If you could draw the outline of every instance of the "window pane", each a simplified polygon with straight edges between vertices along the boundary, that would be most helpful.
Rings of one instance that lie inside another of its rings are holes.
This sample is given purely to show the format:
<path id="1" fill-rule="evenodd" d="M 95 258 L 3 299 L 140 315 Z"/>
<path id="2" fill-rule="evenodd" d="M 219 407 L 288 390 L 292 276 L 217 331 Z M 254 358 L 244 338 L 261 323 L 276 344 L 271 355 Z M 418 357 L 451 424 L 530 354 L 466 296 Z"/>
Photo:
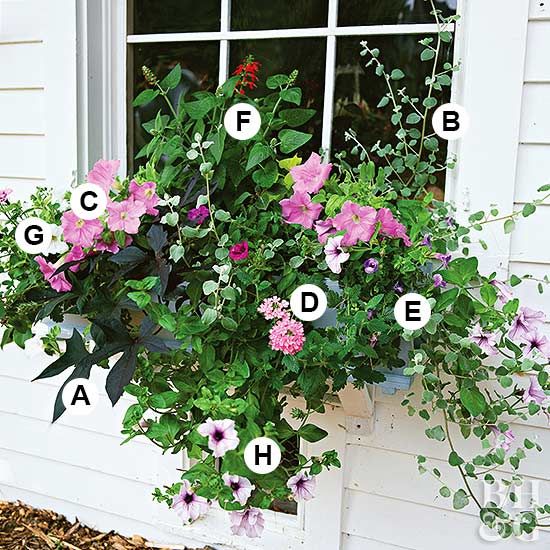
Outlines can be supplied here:
<path id="1" fill-rule="evenodd" d="M 128 13 L 133 19 L 133 24 L 129 18 L 129 34 L 148 34 L 180 32 L 220 31 L 220 0 L 202 0 L 198 3 L 194 0 L 154 0 L 129 0 Z"/>
<path id="2" fill-rule="evenodd" d="M 190 43 L 174 43 L 144 44 L 134 45 L 130 53 L 133 54 L 132 75 L 130 94 L 131 99 L 135 98 L 141 91 L 148 87 L 142 73 L 142 65 L 148 66 L 160 79 L 164 76 L 178 63 L 182 66 L 182 79 L 177 88 L 169 92 L 169 97 L 174 105 L 178 104 L 179 97 L 183 94 L 189 94 L 199 90 L 208 90 L 213 91 L 217 88 L 219 57 L 218 42 L 194 42 Z M 143 129 L 142 124 L 153 119 L 159 110 L 169 114 L 167 105 L 161 97 L 157 97 L 154 101 L 146 105 L 133 109 L 133 116 L 129 118 L 129 136 L 133 139 L 133 143 L 129 147 L 129 166 L 132 166 L 132 159 L 149 140 L 151 136 Z"/>
<path id="3" fill-rule="evenodd" d="M 332 139 L 332 151 L 337 152 L 344 149 L 351 150 L 352 144 L 344 140 L 344 132 L 350 128 L 356 132 L 359 140 L 368 150 L 379 140 L 383 143 L 395 143 L 395 127 L 390 123 L 391 107 L 377 108 L 378 103 L 388 90 L 384 79 L 375 75 L 373 66 L 365 68 L 366 58 L 359 55 L 361 48 L 358 37 L 338 38 L 336 71 L 335 98 Z M 376 36 L 368 37 L 368 47 L 380 49 L 380 60 L 389 74 L 393 68 L 400 68 L 407 77 L 394 84 L 394 91 L 406 87 L 408 96 L 424 98 L 427 93 L 424 82 L 432 68 L 431 62 L 421 62 L 419 56 L 423 47 L 417 42 L 424 36 L 412 35 Z M 440 65 L 447 61 L 452 61 L 452 44 L 444 44 Z M 449 101 L 449 88 L 445 87 L 442 98 L 441 92 L 435 92 L 434 96 L 440 104 Z M 443 187 L 444 173 L 440 179 Z M 375 161 L 378 156 L 372 155 Z"/>
<path id="4" fill-rule="evenodd" d="M 301 131 L 312 133 L 313 137 L 303 148 L 303 152 L 317 151 L 321 144 L 322 112 L 323 108 L 324 78 L 326 39 L 311 38 L 304 39 L 281 39 L 236 41 L 231 44 L 230 63 L 231 70 L 236 67 L 243 58 L 250 54 L 262 64 L 260 75 L 260 85 L 258 89 L 246 94 L 252 97 L 259 95 L 265 95 L 270 92 L 265 86 L 265 81 L 269 76 L 282 73 L 289 74 L 296 68 L 299 72 L 296 84 L 302 89 L 301 107 L 313 109 L 317 111 L 315 116 L 303 127 L 297 128 Z M 289 108 L 297 105 L 287 104 Z"/>
<path id="5" fill-rule="evenodd" d="M 270 2 L 254 0 L 233 0 L 231 6 L 231 30 L 256 30 L 309 27 L 323 27 L 327 26 L 328 0 L 279 0 L 275 2 Z"/>
<path id="6" fill-rule="evenodd" d="M 423 0 L 339 0 L 338 26 L 347 26 L 387 24 L 433 23 L 434 19 L 430 2 Z M 447 17 L 456 13 L 457 0 L 436 0 L 434 3 L 437 9 L 441 11 L 443 16 Z"/>

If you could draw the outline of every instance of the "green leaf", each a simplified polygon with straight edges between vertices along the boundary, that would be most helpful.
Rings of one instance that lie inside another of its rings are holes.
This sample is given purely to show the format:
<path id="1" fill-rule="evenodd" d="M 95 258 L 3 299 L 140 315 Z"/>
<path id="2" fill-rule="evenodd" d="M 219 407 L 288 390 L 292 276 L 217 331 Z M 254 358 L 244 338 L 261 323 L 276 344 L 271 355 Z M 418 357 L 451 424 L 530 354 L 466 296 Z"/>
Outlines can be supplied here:
<path id="1" fill-rule="evenodd" d="M 439 491 L 440 495 L 446 498 L 450 497 L 451 496 L 451 492 L 449 488 L 445 486 L 444 486 L 439 489 Z"/>
<path id="2" fill-rule="evenodd" d="M 426 97 L 423 102 L 423 106 L 426 108 L 432 108 L 437 105 L 437 101 L 435 98 L 431 97 Z"/>
<path id="3" fill-rule="evenodd" d="M 88 357 L 88 353 L 86 349 L 80 332 L 74 329 L 70 339 L 67 340 L 65 353 L 43 370 L 33 381 L 53 377 L 61 373 L 68 368 L 74 365 L 84 358 Z"/>
<path id="4" fill-rule="evenodd" d="M 305 440 L 311 443 L 317 442 L 323 439 L 328 436 L 328 432 L 312 424 L 306 424 L 298 430 L 298 435 Z"/>
<path id="5" fill-rule="evenodd" d="M 268 78 L 266 82 L 267 87 L 272 90 L 276 89 L 285 85 L 289 82 L 289 76 L 281 74 L 276 74 L 278 75 L 273 75 Z"/>
<path id="6" fill-rule="evenodd" d="M 379 101 L 378 105 L 377 103 L 377 108 L 382 108 L 388 105 L 390 101 L 389 97 L 385 96 Z"/>
<path id="7" fill-rule="evenodd" d="M 494 286 L 489 284 L 485 284 L 480 291 L 481 296 L 487 305 L 492 306 L 496 303 L 497 297 L 497 292 Z"/>
<path id="8" fill-rule="evenodd" d="M 129 298 L 137 304 L 139 308 L 143 309 L 151 303 L 151 296 L 148 292 L 142 291 L 132 291 L 127 294 Z"/>
<path id="9" fill-rule="evenodd" d="M 422 61 L 428 61 L 434 58 L 435 56 L 435 51 L 431 48 L 426 48 L 421 52 L 421 56 L 420 57 Z"/>
<path id="10" fill-rule="evenodd" d="M 209 94 L 202 97 L 199 100 L 187 103 L 184 104 L 184 109 L 191 119 L 200 119 L 204 117 L 209 111 L 215 107 L 216 103 L 216 99 L 213 94 Z"/>
<path id="11" fill-rule="evenodd" d="M 535 213 L 536 211 L 536 206 L 531 203 L 527 203 L 529 204 L 525 204 L 522 210 L 522 213 L 523 217 L 527 217 Z"/>
<path id="12" fill-rule="evenodd" d="M 465 491 L 463 489 L 459 489 L 454 495 L 453 500 L 453 508 L 457 510 L 459 510 L 465 507 L 469 504 L 469 498 Z"/>
<path id="13" fill-rule="evenodd" d="M 504 232 L 507 234 L 511 233 L 515 228 L 515 222 L 513 219 L 509 219 L 505 221 L 504 226 Z"/>
<path id="14" fill-rule="evenodd" d="M 302 146 L 309 141 L 312 137 L 312 135 L 294 130 L 284 129 L 279 132 L 278 136 L 281 142 L 280 149 L 282 153 L 289 153 L 297 149 Z"/>
<path id="15" fill-rule="evenodd" d="M 182 72 L 180 64 L 177 64 L 160 83 L 160 85 L 165 91 L 173 89 L 177 87 L 181 80 Z"/>
<path id="16" fill-rule="evenodd" d="M 259 142 L 254 145 L 250 151 L 247 162 L 246 167 L 247 171 L 254 167 L 272 155 L 272 150 L 266 145 Z"/>
<path id="17" fill-rule="evenodd" d="M 205 295 L 209 295 L 216 291 L 218 288 L 218 281 L 208 280 L 204 282 L 202 286 L 203 292 Z"/>
<path id="18" fill-rule="evenodd" d="M 138 107 L 148 103 L 155 99 L 160 93 L 158 90 L 150 89 L 146 89 L 141 92 L 133 101 L 133 107 Z"/>
<path id="19" fill-rule="evenodd" d="M 460 399 L 462 403 L 469 413 L 474 417 L 478 416 L 485 411 L 487 407 L 487 403 L 485 398 L 477 387 L 469 388 L 463 385 L 460 391 Z"/>
<path id="20" fill-rule="evenodd" d="M 137 362 L 137 354 L 139 347 L 135 345 L 131 345 L 122 355 L 112 368 L 106 380 L 106 391 L 110 399 L 113 406 L 118 402 L 124 391 L 124 387 L 130 383 L 136 368 Z"/>
<path id="21" fill-rule="evenodd" d="M 217 313 L 215 309 L 211 308 L 206 308 L 201 317 L 201 321 L 204 325 L 208 326 L 212 324 L 217 318 Z"/>
<path id="22" fill-rule="evenodd" d="M 406 76 L 405 75 L 402 70 L 398 69 L 393 69 L 390 76 L 391 79 L 397 81 L 402 79 Z"/>
<path id="23" fill-rule="evenodd" d="M 452 451 L 449 456 L 448 461 L 451 466 L 459 466 L 464 463 L 464 460 L 454 451 Z"/>
<path id="24" fill-rule="evenodd" d="M 302 94 L 302 89 L 295 87 L 280 91 L 280 96 L 283 100 L 293 104 L 300 105 Z"/>
<path id="25" fill-rule="evenodd" d="M 270 160 L 266 165 L 257 169 L 252 175 L 253 181 L 262 187 L 267 189 L 273 186 L 277 182 L 279 175 L 277 166 L 276 162 Z"/>
<path id="26" fill-rule="evenodd" d="M 149 402 L 154 408 L 159 409 L 168 409 L 174 406 L 177 402 L 179 398 L 179 393 L 174 391 L 165 391 L 157 394 L 152 395 Z"/>
<path id="27" fill-rule="evenodd" d="M 298 127 L 304 124 L 314 116 L 316 112 L 314 109 L 288 109 L 279 111 L 280 117 L 286 122 L 288 126 L 293 127 Z"/>
<path id="28" fill-rule="evenodd" d="M 419 115 L 416 113 L 413 113 L 409 114 L 406 120 L 406 123 L 409 124 L 417 124 L 421 119 L 420 115 Z"/>

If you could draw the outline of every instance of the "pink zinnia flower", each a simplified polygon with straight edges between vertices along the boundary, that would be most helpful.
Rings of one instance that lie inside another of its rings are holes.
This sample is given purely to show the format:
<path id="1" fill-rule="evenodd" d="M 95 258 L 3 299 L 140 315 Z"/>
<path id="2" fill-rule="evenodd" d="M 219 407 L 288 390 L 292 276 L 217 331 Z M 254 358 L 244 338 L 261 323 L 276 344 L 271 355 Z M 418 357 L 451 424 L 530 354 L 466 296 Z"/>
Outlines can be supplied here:
<path id="1" fill-rule="evenodd" d="M 505 304 L 512 299 L 513 295 L 511 288 L 503 282 L 502 282 L 495 279 L 491 281 L 490 280 L 490 284 L 496 288 L 498 300 L 503 304 Z"/>
<path id="2" fill-rule="evenodd" d="M 496 426 L 492 426 L 491 430 L 495 436 L 495 448 L 502 448 L 507 453 L 510 449 L 512 444 L 515 439 L 515 436 L 511 428 L 504 432 L 501 432 Z"/>
<path id="3" fill-rule="evenodd" d="M 210 213 L 208 207 L 202 205 L 197 208 L 190 209 L 187 215 L 188 220 L 194 222 L 198 225 L 200 225 L 209 217 Z"/>
<path id="4" fill-rule="evenodd" d="M 321 204 L 314 203 L 312 202 L 309 194 L 304 192 L 295 192 L 291 198 L 281 200 L 279 204 L 282 206 L 282 215 L 286 223 L 294 223 L 299 224 L 306 228 L 310 229 L 313 227 L 313 223 L 318 219 L 323 208 Z"/>
<path id="5" fill-rule="evenodd" d="M 376 210 L 369 206 L 361 206 L 351 201 L 346 201 L 343 206 L 340 213 L 334 217 L 333 222 L 336 229 L 346 231 L 341 242 L 342 246 L 350 246 L 355 245 L 358 241 L 369 242 L 376 228 Z"/>
<path id="6" fill-rule="evenodd" d="M 332 167 L 332 163 L 323 164 L 320 156 L 316 153 L 312 152 L 308 160 L 304 164 L 290 168 L 290 173 L 294 181 L 293 190 L 296 192 L 317 193 L 323 187 L 324 183 L 329 177 Z"/>
<path id="7" fill-rule="evenodd" d="M 327 265 L 332 272 L 337 274 L 341 273 L 342 268 L 341 264 L 345 262 L 349 259 L 350 255 L 349 253 L 345 252 L 341 245 L 345 236 L 340 235 L 340 236 L 329 238 L 325 247 L 324 246 L 325 258 Z"/>
<path id="8" fill-rule="evenodd" d="M 63 262 L 66 263 L 83 260 L 86 256 L 81 246 L 74 246 L 63 259 Z M 76 272 L 80 269 L 80 264 L 75 264 L 68 269 L 72 272 Z"/>
<path id="9" fill-rule="evenodd" d="M 264 529 L 265 523 L 263 515 L 260 509 L 254 508 L 250 508 L 242 511 L 234 511 L 230 513 L 231 527 L 232 534 L 240 536 L 245 535 L 250 538 L 259 538 L 262 534 Z"/>
<path id="10" fill-rule="evenodd" d="M 245 505 L 255 487 L 247 478 L 236 475 L 231 475 L 228 473 L 224 473 L 222 478 L 226 486 L 230 487 L 232 491 L 234 499 L 242 505 Z"/>
<path id="11" fill-rule="evenodd" d="M 65 273 L 54 274 L 57 269 L 57 267 L 44 259 L 42 256 L 37 256 L 35 259 L 39 266 L 39 268 L 43 275 L 46 281 L 48 281 L 52 288 L 58 292 L 66 292 L 72 290 L 72 285 L 66 278 Z"/>
<path id="12" fill-rule="evenodd" d="M 84 248 L 88 248 L 92 246 L 96 238 L 100 235 L 103 230 L 103 224 L 99 219 L 85 220 L 79 218 L 72 211 L 68 211 L 63 214 L 61 222 L 62 224 L 64 240 L 73 244 Z"/>
<path id="13" fill-rule="evenodd" d="M 435 288 L 445 288 L 447 285 L 447 283 L 443 278 L 441 274 L 435 274 L 433 277 L 433 283 Z"/>
<path id="14" fill-rule="evenodd" d="M 258 308 L 257 311 L 263 315 L 266 320 L 280 319 L 289 317 L 288 308 L 290 303 L 286 300 L 282 300 L 277 296 L 273 296 L 273 297 L 265 299 L 262 303 Z"/>
<path id="15" fill-rule="evenodd" d="M 281 351 L 286 355 L 294 355 L 302 350 L 305 340 L 303 324 L 289 317 L 286 317 L 279 320 L 271 329 L 269 335 L 270 347 L 274 350 Z"/>
<path id="16" fill-rule="evenodd" d="M 526 346 L 524 348 L 524 357 L 532 355 L 535 350 L 545 357 L 550 359 L 550 343 L 547 337 L 538 333 L 536 330 L 534 330 L 521 338 L 526 342 Z"/>
<path id="17" fill-rule="evenodd" d="M 5 204 L 8 202 L 8 196 L 14 191 L 10 188 L 0 189 L 0 205 Z"/>
<path id="18" fill-rule="evenodd" d="M 123 231 L 130 234 L 137 234 L 140 224 L 140 217 L 145 213 L 146 209 L 144 204 L 131 198 L 119 202 L 112 202 L 106 206 L 109 214 L 107 223 L 111 231 Z"/>
<path id="19" fill-rule="evenodd" d="M 229 248 L 229 258 L 234 261 L 244 260 L 248 257 L 249 253 L 249 246 L 247 241 L 243 241 L 234 245 Z"/>
<path id="20" fill-rule="evenodd" d="M 98 160 L 95 164 L 91 171 L 87 174 L 87 181 L 90 183 L 96 184 L 100 186 L 108 196 L 111 187 L 115 180 L 115 178 L 120 166 L 120 161 L 116 160 Z"/>
<path id="21" fill-rule="evenodd" d="M 236 449 L 240 441 L 235 426 L 235 421 L 228 419 L 216 420 L 208 419 L 196 429 L 201 436 L 208 437 L 208 448 L 213 451 L 213 457 L 218 458 L 224 456 L 228 451 Z"/>
<path id="22" fill-rule="evenodd" d="M 523 398 L 523 402 L 528 403 L 533 402 L 539 405 L 543 405 L 547 400 L 549 396 L 547 396 L 542 387 L 538 381 L 538 377 L 535 375 L 531 375 L 529 388 L 524 391 Z"/>
<path id="23" fill-rule="evenodd" d="M 207 512 L 209 507 L 208 501 L 203 497 L 201 497 L 191 490 L 191 485 L 188 480 L 183 480 L 183 486 L 180 492 L 173 500 L 172 507 L 185 524 L 189 523 L 196 520 L 203 514 Z"/>
<path id="24" fill-rule="evenodd" d="M 510 338 L 521 338 L 526 336 L 544 322 L 545 318 L 545 314 L 541 311 L 536 311 L 526 307 L 521 307 L 518 314 L 512 323 L 509 333 Z"/>
<path id="25" fill-rule="evenodd" d="M 490 332 L 483 330 L 478 322 L 473 328 L 470 334 L 470 340 L 476 344 L 485 353 L 490 356 L 498 354 L 498 349 L 496 348 L 497 342 L 497 336 Z"/>
<path id="26" fill-rule="evenodd" d="M 411 239 L 407 236 L 405 226 L 395 219 L 391 211 L 387 208 L 382 208 L 378 211 L 376 221 L 380 223 L 380 235 L 390 237 L 402 239 L 404 244 L 408 247 L 412 245 Z"/>
<path id="27" fill-rule="evenodd" d="M 336 229 L 333 224 L 333 221 L 330 217 L 325 220 L 320 220 L 315 223 L 314 228 L 318 235 L 318 239 L 321 244 L 326 244 L 327 240 L 332 234 L 336 233 Z"/>
<path id="28" fill-rule="evenodd" d="M 145 213 L 152 215 L 156 215 L 160 212 L 155 208 L 158 204 L 160 199 L 156 193 L 156 183 L 152 182 L 146 182 L 142 184 L 138 184 L 135 180 L 131 180 L 129 187 L 129 191 L 133 199 L 144 204 L 145 208 Z"/>
<path id="29" fill-rule="evenodd" d="M 291 489 L 293 496 L 296 501 L 307 501 L 315 497 L 314 493 L 316 485 L 316 481 L 315 478 L 310 476 L 305 472 L 301 472 L 290 478 L 287 483 L 287 487 Z"/>

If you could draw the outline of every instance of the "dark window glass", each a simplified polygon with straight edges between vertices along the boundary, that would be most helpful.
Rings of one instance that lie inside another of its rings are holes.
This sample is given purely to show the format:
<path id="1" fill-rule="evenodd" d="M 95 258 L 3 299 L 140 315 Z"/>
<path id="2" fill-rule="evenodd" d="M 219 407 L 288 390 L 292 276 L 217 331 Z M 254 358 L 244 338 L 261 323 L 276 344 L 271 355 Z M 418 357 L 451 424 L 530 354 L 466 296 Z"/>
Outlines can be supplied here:
<path id="1" fill-rule="evenodd" d="M 434 23 L 434 18 L 430 2 L 426 0 L 339 0 L 338 26 L 347 26 L 387 24 Z M 435 7 L 446 17 L 456 13 L 457 0 L 434 0 Z"/>
<path id="2" fill-rule="evenodd" d="M 231 30 L 256 30 L 313 27 L 323 27 L 327 26 L 328 0 L 279 0 L 275 1 L 259 0 L 233 0 L 231 4 Z"/>
<path id="3" fill-rule="evenodd" d="M 129 18 L 129 34 L 149 34 L 179 32 L 197 32 L 220 31 L 220 0 L 166 0 L 129 0 L 128 10 Z"/>
<path id="4" fill-rule="evenodd" d="M 244 57 L 251 54 L 262 64 L 260 74 L 260 86 L 246 95 L 250 96 L 265 95 L 270 91 L 265 86 L 266 77 L 277 74 L 289 74 L 296 68 L 299 72 L 296 83 L 302 90 L 302 99 L 300 107 L 314 109 L 318 112 L 305 126 L 296 129 L 302 131 L 312 133 L 313 137 L 302 149 L 303 153 L 318 150 L 321 144 L 321 134 L 323 102 L 326 40 L 317 38 L 279 39 L 238 41 L 231 43 L 230 66 L 232 71 Z M 286 108 L 297 107 L 293 104 L 285 104 Z"/>
<path id="5" fill-rule="evenodd" d="M 189 43 L 167 43 L 134 45 L 130 52 L 133 79 L 130 83 L 130 97 L 135 98 L 140 92 L 148 87 L 142 73 L 142 65 L 147 66 L 160 78 L 166 75 L 178 62 L 182 68 L 182 79 L 177 88 L 168 92 L 173 105 L 178 105 L 179 97 L 183 94 L 187 95 L 200 90 L 213 91 L 217 88 L 219 59 L 219 42 L 191 42 Z M 169 110 L 163 98 L 159 96 L 151 103 L 132 109 L 132 114 L 129 118 L 129 135 L 133 141 L 128 150 L 136 155 L 149 140 L 150 136 L 143 128 L 142 124 L 154 119 L 158 111 L 169 114 Z M 132 166 L 131 159 L 128 166 Z"/>
<path id="6" fill-rule="evenodd" d="M 395 143 L 396 127 L 390 123 L 391 105 L 380 109 L 376 106 L 388 90 L 384 78 L 375 75 L 374 66 L 365 67 L 366 57 L 360 57 L 360 39 L 356 37 L 338 38 L 337 53 L 334 112 L 332 138 L 332 151 L 336 152 L 345 149 L 350 149 L 352 145 L 344 140 L 345 131 L 352 128 L 363 145 L 369 150 L 379 139 L 383 143 Z M 425 77 L 431 74 L 432 66 L 431 62 L 422 62 L 419 57 L 423 47 L 417 42 L 424 36 L 413 35 L 375 36 L 368 37 L 369 48 L 380 48 L 379 58 L 389 74 L 395 67 L 400 69 L 407 75 L 404 79 L 394 83 L 394 92 L 406 86 L 409 97 L 420 97 L 421 101 L 427 94 L 427 89 L 424 84 Z M 452 44 L 444 44 L 440 64 L 452 60 Z M 435 92 L 434 96 L 440 104 L 449 101 L 449 88 L 445 87 L 443 94 Z"/>

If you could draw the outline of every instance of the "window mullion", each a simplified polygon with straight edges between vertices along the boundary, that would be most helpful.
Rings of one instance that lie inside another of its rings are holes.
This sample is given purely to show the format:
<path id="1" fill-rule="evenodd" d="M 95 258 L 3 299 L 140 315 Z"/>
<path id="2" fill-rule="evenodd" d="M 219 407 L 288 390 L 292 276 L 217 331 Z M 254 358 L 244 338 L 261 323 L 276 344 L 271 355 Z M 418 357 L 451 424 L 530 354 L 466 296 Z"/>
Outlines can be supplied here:
<path id="1" fill-rule="evenodd" d="M 229 71 L 229 40 L 225 39 L 220 40 L 219 56 L 219 83 L 220 85 L 227 80 Z M 223 34 L 229 32 L 230 26 L 230 4 L 231 0 L 221 0 L 221 11 L 220 32 Z"/>

